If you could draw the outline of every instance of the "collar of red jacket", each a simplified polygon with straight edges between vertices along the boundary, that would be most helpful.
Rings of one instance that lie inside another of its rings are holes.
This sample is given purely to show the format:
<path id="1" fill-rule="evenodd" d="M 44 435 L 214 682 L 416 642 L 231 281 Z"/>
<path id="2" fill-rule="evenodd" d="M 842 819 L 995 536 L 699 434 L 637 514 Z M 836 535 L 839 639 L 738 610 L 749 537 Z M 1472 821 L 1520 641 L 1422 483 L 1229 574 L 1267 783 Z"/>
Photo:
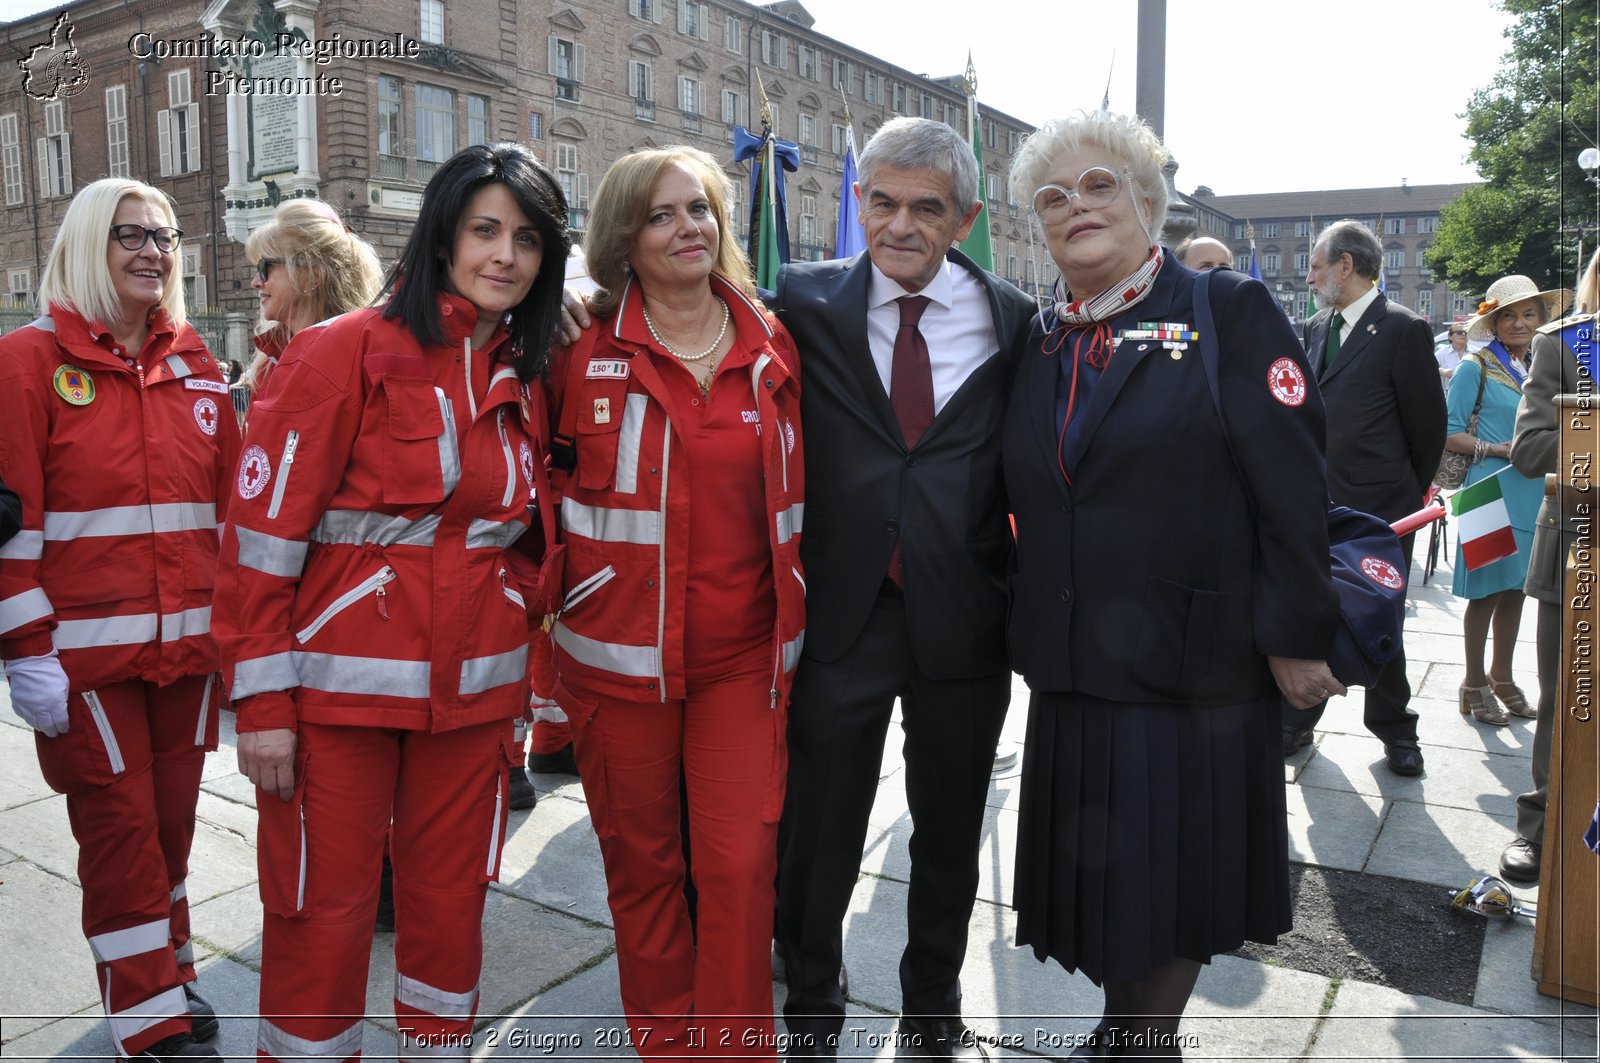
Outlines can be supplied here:
<path id="1" fill-rule="evenodd" d="M 97 359 L 120 366 L 124 364 L 124 357 L 138 357 L 147 352 L 160 352 L 160 356 L 200 349 L 204 346 L 198 335 L 190 328 L 178 329 L 165 309 L 158 306 L 150 312 L 147 323 L 148 331 L 143 350 L 122 356 L 111 354 L 117 342 L 108 327 L 98 321 L 90 321 L 66 304 L 51 304 L 50 313 L 58 343 L 72 351 L 74 356 L 86 360 Z"/>
<path id="2" fill-rule="evenodd" d="M 709 277 L 713 293 L 727 304 L 731 313 L 731 324 L 735 331 L 735 343 L 741 347 L 752 348 L 760 346 L 773 336 L 772 329 L 760 308 L 749 300 L 739 288 L 716 272 Z M 620 299 L 612 326 L 615 339 L 645 347 L 653 346 L 654 342 L 644 319 L 644 291 L 631 273 Z"/>

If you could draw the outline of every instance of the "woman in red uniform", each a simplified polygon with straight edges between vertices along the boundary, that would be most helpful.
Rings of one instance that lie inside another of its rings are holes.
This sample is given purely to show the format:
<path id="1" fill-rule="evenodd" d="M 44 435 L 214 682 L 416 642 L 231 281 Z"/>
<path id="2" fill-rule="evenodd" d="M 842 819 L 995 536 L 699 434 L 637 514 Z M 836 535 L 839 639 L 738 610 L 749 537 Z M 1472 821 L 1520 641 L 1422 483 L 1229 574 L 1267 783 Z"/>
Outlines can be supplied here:
<path id="1" fill-rule="evenodd" d="M 776 832 L 784 785 L 786 698 L 803 636 L 803 584 L 798 556 L 802 490 L 797 355 L 785 329 L 755 303 L 747 261 L 728 231 L 728 180 L 709 154 L 681 147 L 636 152 L 614 163 L 594 196 L 587 254 L 599 291 L 592 306 L 596 319 L 574 346 L 558 354 L 551 374 L 554 463 L 563 468 L 561 519 L 567 550 L 565 602 L 552 630 L 558 679 L 556 698 L 572 722 L 576 759 L 605 864 L 616 933 L 622 998 L 638 1052 L 646 1059 L 707 1053 L 773 1059 L 770 966 Z M 697 932 L 692 929 L 683 890 L 679 777 L 684 780 L 699 899 Z"/>
<path id="2" fill-rule="evenodd" d="M 476 1013 L 486 886 L 496 876 L 505 826 L 513 723 L 529 702 L 528 612 L 513 552 L 541 546 L 526 542 L 542 419 L 538 386 L 558 310 L 567 242 L 565 202 L 554 179 L 524 148 L 503 144 L 465 148 L 436 171 L 382 307 L 357 311 L 303 331 L 274 372 L 271 392 L 253 407 L 223 545 L 217 629 L 237 719 L 240 768 L 258 786 L 260 883 L 264 908 L 259 1057 L 358 1056 L 384 839 L 390 827 L 397 928 L 394 1003 L 404 1057 L 462 1054 Z"/>
<path id="3" fill-rule="evenodd" d="M 0 550 L 0 643 L 15 709 L 35 730 L 39 762 L 48 785 L 64 795 L 78 848 L 84 923 L 114 1044 L 121 1055 L 172 1058 L 216 1056 L 196 1039 L 215 1035 L 217 1019 L 189 987 L 194 975 L 185 882 L 204 755 L 217 744 L 217 653 L 210 629 L 218 518 L 239 445 L 223 375 L 187 319 L 176 263 L 182 234 L 164 193 L 140 182 L 106 178 L 79 191 L 64 216 L 40 284 L 40 318 L 0 339 L 0 465 L 22 504 L 24 529 Z"/>
<path id="4" fill-rule="evenodd" d="M 382 284 L 382 269 L 373 247 L 346 227 L 330 204 L 313 198 L 296 198 L 280 203 L 270 222 L 250 233 L 244 250 L 256 273 L 250 285 L 259 292 L 261 327 L 254 340 L 258 352 L 239 382 L 254 400 L 264 394 L 268 378 L 291 339 L 304 327 L 371 304 Z"/>

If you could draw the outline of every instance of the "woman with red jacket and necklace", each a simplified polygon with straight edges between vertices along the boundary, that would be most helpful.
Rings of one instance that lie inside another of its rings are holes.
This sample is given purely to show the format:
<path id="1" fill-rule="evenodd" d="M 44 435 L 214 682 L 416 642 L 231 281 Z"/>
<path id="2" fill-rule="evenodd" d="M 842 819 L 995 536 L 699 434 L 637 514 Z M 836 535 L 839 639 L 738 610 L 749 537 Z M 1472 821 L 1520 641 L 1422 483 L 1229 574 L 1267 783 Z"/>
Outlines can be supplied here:
<path id="1" fill-rule="evenodd" d="M 553 628 L 558 702 L 572 722 L 575 756 L 604 861 L 616 935 L 622 1003 L 643 1059 L 702 1054 L 774 1059 L 770 958 L 778 820 L 784 798 L 786 697 L 803 636 L 804 588 L 798 556 L 802 504 L 798 364 L 788 332 L 755 302 L 748 265 L 727 224 L 730 188 L 719 164 L 703 151 L 678 147 L 635 152 L 613 164 L 595 194 L 587 247 L 590 272 L 601 288 L 590 308 L 596 319 L 572 347 L 557 354 L 550 378 L 561 518 L 567 556 L 564 606 Z M 693 840 L 699 922 L 691 928 L 680 834 L 686 827 Z M 679 776 L 685 783 L 687 824 L 680 803 Z"/>
<path id="2" fill-rule="evenodd" d="M 524 147 L 502 144 L 467 148 L 442 165 L 429 182 L 415 229 L 388 281 L 388 302 L 303 330 L 274 372 L 271 392 L 253 407 L 224 540 L 217 623 L 225 674 L 237 714 L 240 769 L 258 786 L 260 885 L 265 909 L 258 1055 L 263 1058 L 358 1055 L 385 833 L 390 833 L 397 921 L 395 1007 L 404 1057 L 452 1054 L 469 1039 L 477 1007 L 485 894 L 497 871 L 505 827 L 513 722 L 528 703 L 528 617 L 516 551 L 539 554 L 539 535 L 528 536 L 536 464 L 543 462 L 539 384 L 556 321 L 568 242 L 565 202 L 555 180 Z"/>

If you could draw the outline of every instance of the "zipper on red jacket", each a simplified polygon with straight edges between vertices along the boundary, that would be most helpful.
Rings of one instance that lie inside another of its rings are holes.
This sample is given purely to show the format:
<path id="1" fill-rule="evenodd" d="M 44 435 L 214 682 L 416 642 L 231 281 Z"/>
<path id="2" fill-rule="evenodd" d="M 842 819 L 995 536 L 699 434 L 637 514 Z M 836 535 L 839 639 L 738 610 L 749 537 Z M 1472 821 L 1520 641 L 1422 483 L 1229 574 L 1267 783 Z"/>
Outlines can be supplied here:
<path id="1" fill-rule="evenodd" d="M 517 473 L 516 463 L 505 427 L 505 410 L 503 404 L 497 412 L 497 427 L 506 462 L 507 480 L 502 503 L 502 507 L 508 507 L 512 504 Z"/>
<path id="2" fill-rule="evenodd" d="M 275 486 L 266 516 L 270 519 L 274 519 L 278 516 L 284 497 L 288 480 L 294 463 L 300 434 L 297 429 L 290 429 L 286 437 L 285 446 L 278 480 Z"/>

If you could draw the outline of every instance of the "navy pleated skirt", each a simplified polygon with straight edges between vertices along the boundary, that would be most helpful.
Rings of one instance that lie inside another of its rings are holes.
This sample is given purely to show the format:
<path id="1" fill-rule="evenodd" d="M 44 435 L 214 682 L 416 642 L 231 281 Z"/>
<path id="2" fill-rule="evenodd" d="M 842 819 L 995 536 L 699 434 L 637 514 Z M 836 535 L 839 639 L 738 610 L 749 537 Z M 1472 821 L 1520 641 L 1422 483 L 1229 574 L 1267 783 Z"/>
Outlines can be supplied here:
<path id="1" fill-rule="evenodd" d="M 1125 704 L 1077 694 L 1034 693 L 1030 701 L 1020 808 L 1015 904 L 1018 914 L 1018 943 L 1094 980 L 1140 980 L 1177 957 L 1202 961 L 1239 947 L 1247 940 L 1271 944 L 1291 927 L 1280 701 L 1276 694 L 1254 702 L 1220 707 Z"/>

